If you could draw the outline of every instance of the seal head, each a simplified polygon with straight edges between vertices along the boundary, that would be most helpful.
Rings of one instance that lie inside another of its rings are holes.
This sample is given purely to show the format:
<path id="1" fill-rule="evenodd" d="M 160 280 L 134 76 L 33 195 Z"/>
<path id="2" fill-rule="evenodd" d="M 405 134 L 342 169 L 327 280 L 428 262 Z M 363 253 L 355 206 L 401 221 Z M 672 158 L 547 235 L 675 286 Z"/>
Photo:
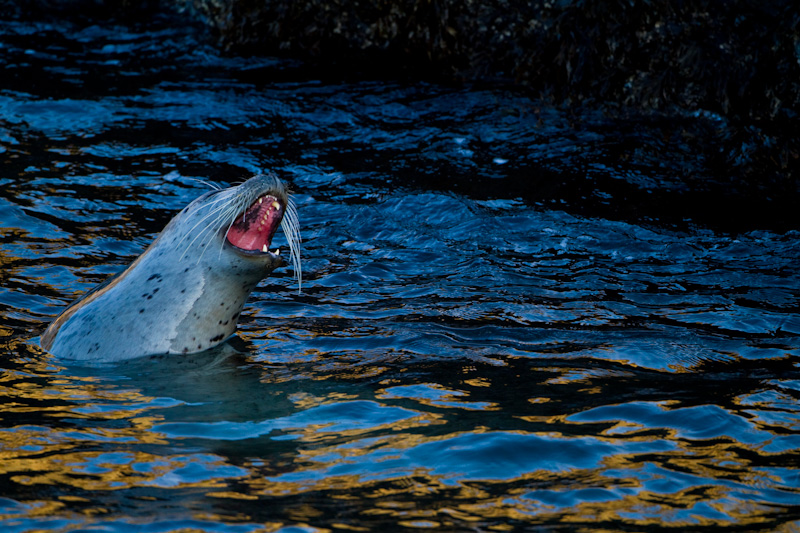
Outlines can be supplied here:
<path id="1" fill-rule="evenodd" d="M 284 185 L 274 175 L 258 175 L 235 187 L 211 191 L 195 200 L 171 220 L 159 236 L 126 270 L 94 289 L 72 304 L 53 321 L 41 337 L 41 346 L 58 357 L 87 361 L 119 361 L 147 355 L 195 353 L 219 345 L 234 333 L 239 315 L 248 297 L 259 281 L 285 262 L 279 251 L 269 251 L 271 241 L 279 226 L 284 230 L 297 280 L 301 282 L 299 250 L 299 226 L 295 206 Z"/>

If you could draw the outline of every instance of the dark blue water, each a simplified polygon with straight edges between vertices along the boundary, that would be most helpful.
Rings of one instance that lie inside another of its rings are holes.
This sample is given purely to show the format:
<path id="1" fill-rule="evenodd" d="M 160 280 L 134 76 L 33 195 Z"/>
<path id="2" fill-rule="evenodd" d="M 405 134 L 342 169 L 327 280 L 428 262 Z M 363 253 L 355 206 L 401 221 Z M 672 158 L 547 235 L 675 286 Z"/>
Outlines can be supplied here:
<path id="1" fill-rule="evenodd" d="M 1 338 L 0 513 L 3 531 L 302 531 L 711 530 L 788 531 L 800 526 L 800 233 L 760 225 L 746 210 L 730 212 L 711 196 L 682 191 L 680 176 L 702 172 L 701 156 L 665 137 L 660 121 L 549 106 L 504 87 L 453 87 L 386 80 L 320 78 L 303 65 L 267 58 L 226 57 L 169 20 L 139 28 L 32 22 L 0 23 Z M 230 346 L 196 356 L 90 368 L 72 367 L 37 348 L 38 334 L 66 304 L 134 259 L 177 211 L 209 188 L 198 179 L 226 185 L 267 169 L 279 173 L 294 189 L 303 232 L 303 291 L 299 294 L 290 268 L 275 273 L 258 288 L 241 319 L 239 339 Z M 722 118 L 700 114 L 682 119 L 724 126 Z"/>

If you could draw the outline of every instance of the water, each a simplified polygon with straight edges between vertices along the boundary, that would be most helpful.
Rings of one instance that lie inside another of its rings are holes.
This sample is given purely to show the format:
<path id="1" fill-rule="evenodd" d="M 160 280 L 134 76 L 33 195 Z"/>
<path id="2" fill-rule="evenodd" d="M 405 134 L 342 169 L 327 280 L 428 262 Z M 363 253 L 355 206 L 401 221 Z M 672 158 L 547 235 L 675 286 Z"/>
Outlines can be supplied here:
<path id="1" fill-rule="evenodd" d="M 756 210 L 729 210 L 747 203 L 683 190 L 678 175 L 702 172 L 701 156 L 663 137 L 664 125 L 649 118 L 612 118 L 597 111 L 554 108 L 502 87 L 449 87 L 421 83 L 320 78 L 304 66 L 268 58 L 226 57 L 169 19 L 141 27 L 5 21 L 0 27 L 3 81 L 0 92 L 2 365 L 0 445 L 0 516 L 4 531 L 221 531 L 440 530 L 444 531 L 709 529 L 788 530 L 800 526 L 799 235 Z M 39 350 L 36 337 L 66 304 L 134 259 L 177 211 L 208 188 L 197 179 L 227 184 L 264 170 L 277 171 L 295 190 L 303 233 L 303 293 L 286 267 L 261 284 L 241 319 L 239 339 L 208 354 L 89 368 L 74 367 Z"/>

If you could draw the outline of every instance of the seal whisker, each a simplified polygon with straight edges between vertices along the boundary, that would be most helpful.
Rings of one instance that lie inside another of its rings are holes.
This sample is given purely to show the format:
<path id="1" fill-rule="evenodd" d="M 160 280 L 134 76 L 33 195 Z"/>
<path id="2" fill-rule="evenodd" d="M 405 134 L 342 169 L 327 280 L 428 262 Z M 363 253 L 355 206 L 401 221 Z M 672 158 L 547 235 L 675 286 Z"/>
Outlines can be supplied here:
<path id="1" fill-rule="evenodd" d="M 229 231 L 230 227 L 236 219 L 237 215 L 241 209 L 241 202 L 238 202 L 231 206 L 227 206 L 225 210 L 217 210 L 218 214 L 214 220 L 210 221 L 200 234 L 207 232 L 208 240 L 208 245 L 215 234 L 214 228 L 220 228 L 224 227 L 224 220 L 230 218 L 231 220 L 230 224 L 224 235 L 227 236 L 227 231 Z M 198 258 L 198 264 L 208 247 L 208 246 L 204 244 L 201 252 Z M 224 244 L 224 237 L 221 241 L 220 252 L 220 257 Z"/>
<path id="2" fill-rule="evenodd" d="M 224 243 L 231 226 L 233 225 L 241 208 L 235 208 L 232 206 L 220 214 L 204 228 L 204 232 L 210 229 L 212 230 L 207 232 L 208 245 L 215 234 L 214 227 L 221 228 L 225 226 L 225 220 L 230 219 L 230 221 L 220 243 L 218 258 L 220 257 L 224 248 Z M 199 263 L 208 247 L 207 245 L 203 245 L 202 250 L 198 258 Z"/>
<path id="3" fill-rule="evenodd" d="M 208 207 L 211 208 L 208 213 L 195 224 L 187 233 L 187 235 L 191 233 L 195 228 L 202 223 L 208 218 L 216 213 L 220 210 L 228 207 L 222 203 L 226 198 L 222 195 L 220 195 L 216 198 L 210 203 Z M 222 205 L 215 205 L 220 204 Z"/>
<path id="4" fill-rule="evenodd" d="M 188 245 L 180 257 L 179 261 L 183 259 L 196 240 L 208 232 L 209 237 L 213 236 L 213 231 L 209 231 L 215 223 L 219 220 L 222 215 L 230 210 L 232 206 L 227 206 L 223 204 L 217 206 L 212 209 L 196 223 L 192 227 L 188 232 L 186 232 L 183 238 L 187 238 L 199 225 L 205 222 L 208 218 L 216 215 L 216 219 L 215 219 L 205 225 Z M 228 198 L 218 198 L 208 206 L 213 207 L 215 203 L 219 203 Z"/>
<path id="5" fill-rule="evenodd" d="M 280 225 L 285 234 L 290 254 L 290 261 L 293 267 L 294 275 L 298 282 L 298 292 L 302 292 L 302 270 L 300 258 L 300 246 L 301 240 L 296 205 L 293 198 L 289 197 L 284 215 Z"/>
<path id="6" fill-rule="evenodd" d="M 204 216 L 199 220 L 185 233 L 183 238 L 187 238 L 196 228 L 202 224 L 209 218 L 218 214 L 218 212 L 222 210 L 228 208 L 224 205 L 220 205 L 213 209 L 212 209 Z M 206 227 L 201 230 L 201 234 L 208 228 L 208 224 Z M 213 203 L 209 205 L 213 207 Z M 200 236 L 199 234 L 195 239 Z"/>
<path id="7" fill-rule="evenodd" d="M 223 190 L 223 187 L 217 184 L 207 181 L 196 178 L 186 178 L 188 179 L 205 185 L 214 190 Z"/>

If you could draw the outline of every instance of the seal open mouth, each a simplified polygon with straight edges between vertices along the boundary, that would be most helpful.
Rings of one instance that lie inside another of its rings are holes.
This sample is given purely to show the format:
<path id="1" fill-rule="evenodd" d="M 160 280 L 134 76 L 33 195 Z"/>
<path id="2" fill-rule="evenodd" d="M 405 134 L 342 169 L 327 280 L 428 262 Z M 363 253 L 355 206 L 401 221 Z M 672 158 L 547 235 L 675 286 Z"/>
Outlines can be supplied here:
<path id="1" fill-rule="evenodd" d="M 279 199 L 274 196 L 268 194 L 260 197 L 233 222 L 226 234 L 227 242 L 242 251 L 252 253 L 270 253 L 269 248 L 272 239 L 280 224 L 284 214 L 284 206 Z M 279 250 L 275 250 L 274 254 L 279 255 Z"/>

